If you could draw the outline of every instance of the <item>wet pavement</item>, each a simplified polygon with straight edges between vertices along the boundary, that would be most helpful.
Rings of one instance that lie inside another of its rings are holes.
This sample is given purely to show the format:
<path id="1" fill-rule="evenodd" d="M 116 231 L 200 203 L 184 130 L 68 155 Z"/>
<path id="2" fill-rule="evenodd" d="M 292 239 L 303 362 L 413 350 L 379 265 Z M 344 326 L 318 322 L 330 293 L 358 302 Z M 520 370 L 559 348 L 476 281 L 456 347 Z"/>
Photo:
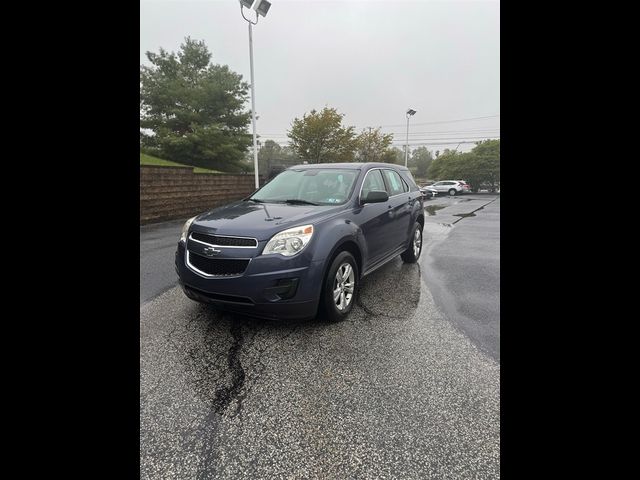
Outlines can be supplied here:
<path id="1" fill-rule="evenodd" d="M 424 236 L 428 239 L 420 260 L 424 273 L 424 278 L 438 305 L 448 319 L 464 332 L 478 347 L 500 362 L 500 197 L 495 195 L 467 195 L 463 197 L 447 197 L 435 199 L 436 205 L 445 206 L 437 215 L 425 218 Z"/>
<path id="2" fill-rule="evenodd" d="M 174 264 L 174 256 L 182 227 L 187 219 L 160 223 L 140 227 L 140 305 L 178 284 Z"/>
<path id="3" fill-rule="evenodd" d="M 463 264 L 465 239 L 469 238 L 471 257 L 482 257 L 482 248 L 475 249 L 474 234 L 485 239 L 495 226 L 486 227 L 484 219 L 499 216 L 499 198 L 457 197 L 427 201 L 447 206 L 425 220 L 425 250 L 419 264 L 403 264 L 398 257 L 363 280 L 359 300 L 347 321 L 331 325 L 322 318 L 301 322 L 275 322 L 217 313 L 209 307 L 192 302 L 168 283 L 169 275 L 153 287 L 166 290 L 160 296 L 145 298 L 155 290 L 141 291 L 140 324 L 140 386 L 141 479 L 321 478 L 326 479 L 365 478 L 499 478 L 499 359 L 487 346 L 487 340 L 458 318 L 461 305 L 477 305 L 476 295 L 467 295 L 459 289 L 477 293 L 482 276 L 472 273 L 469 282 L 454 280 L 460 269 L 484 269 Z M 141 228 L 141 282 L 151 273 L 142 273 L 143 256 L 164 249 L 161 230 L 173 228 L 165 225 L 152 233 L 143 250 Z M 442 297 L 442 291 L 452 288 L 457 302 Z M 484 325 L 471 308 L 468 320 Z M 459 217 L 480 207 L 473 217 Z"/>

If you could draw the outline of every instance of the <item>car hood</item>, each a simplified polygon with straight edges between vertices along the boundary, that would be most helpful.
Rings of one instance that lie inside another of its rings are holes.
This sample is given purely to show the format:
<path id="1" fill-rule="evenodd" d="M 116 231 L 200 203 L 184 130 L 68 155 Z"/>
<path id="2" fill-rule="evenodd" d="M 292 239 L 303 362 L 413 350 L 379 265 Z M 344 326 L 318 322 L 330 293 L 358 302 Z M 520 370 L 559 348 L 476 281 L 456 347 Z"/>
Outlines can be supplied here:
<path id="1" fill-rule="evenodd" d="M 344 209 L 346 205 L 333 206 L 295 205 L 271 203 L 255 203 L 251 201 L 240 201 L 217 208 L 197 216 L 192 225 L 191 230 L 224 235 L 232 235 L 252 237 L 258 240 L 267 240 L 280 231 L 300 225 L 316 223 Z"/>

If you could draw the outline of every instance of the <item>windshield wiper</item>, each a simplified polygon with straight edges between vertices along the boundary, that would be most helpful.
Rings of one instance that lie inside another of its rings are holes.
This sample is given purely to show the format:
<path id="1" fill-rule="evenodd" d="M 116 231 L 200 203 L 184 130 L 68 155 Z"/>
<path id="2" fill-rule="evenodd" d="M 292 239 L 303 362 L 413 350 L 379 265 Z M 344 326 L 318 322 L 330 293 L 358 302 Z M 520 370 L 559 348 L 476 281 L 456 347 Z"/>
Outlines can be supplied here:
<path id="1" fill-rule="evenodd" d="M 249 198 L 248 200 L 258 203 L 265 203 L 265 201 L 258 199 L 253 198 Z"/>
<path id="2" fill-rule="evenodd" d="M 283 201 L 285 202 L 283 203 L 292 204 L 305 204 L 317 206 L 319 204 L 301 199 L 288 199 Z"/>

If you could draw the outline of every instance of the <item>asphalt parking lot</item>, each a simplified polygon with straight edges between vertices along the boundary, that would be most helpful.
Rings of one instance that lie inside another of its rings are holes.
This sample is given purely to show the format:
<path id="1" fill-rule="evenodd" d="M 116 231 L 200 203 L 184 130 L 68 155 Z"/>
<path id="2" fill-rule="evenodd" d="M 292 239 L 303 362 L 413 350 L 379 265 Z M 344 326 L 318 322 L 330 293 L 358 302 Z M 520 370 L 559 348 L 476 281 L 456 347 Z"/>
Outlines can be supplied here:
<path id="1" fill-rule="evenodd" d="M 347 322 L 328 324 L 321 318 L 303 322 L 275 322 L 222 314 L 187 299 L 175 285 L 173 254 L 182 221 L 141 227 L 140 390 L 141 478 L 336 478 L 499 478 L 499 203 L 499 196 L 486 194 L 428 199 L 424 251 L 418 264 L 403 264 L 399 257 L 364 279 L 359 300 Z"/>

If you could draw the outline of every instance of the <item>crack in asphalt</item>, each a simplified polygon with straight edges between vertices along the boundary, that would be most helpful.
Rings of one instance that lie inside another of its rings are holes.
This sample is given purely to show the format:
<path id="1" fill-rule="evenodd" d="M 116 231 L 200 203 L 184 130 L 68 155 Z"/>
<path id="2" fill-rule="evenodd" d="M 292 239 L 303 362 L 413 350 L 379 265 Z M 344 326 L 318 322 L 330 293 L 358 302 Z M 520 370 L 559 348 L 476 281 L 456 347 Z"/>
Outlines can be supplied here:
<path id="1" fill-rule="evenodd" d="M 196 394 L 207 406 L 207 413 L 192 428 L 181 432 L 184 447 L 200 450 L 197 472 L 197 479 L 216 478 L 216 467 L 219 463 L 220 431 L 224 424 L 223 419 L 236 419 L 237 424 L 243 424 L 243 402 L 250 396 L 253 389 L 269 366 L 268 357 L 307 322 L 279 323 L 285 329 L 279 330 L 275 339 L 261 335 L 270 323 L 245 317 L 216 312 L 205 305 L 198 305 L 185 323 L 175 323 L 165 335 L 166 341 L 181 356 L 186 379 Z M 365 322 L 371 324 L 373 319 L 400 319 L 406 316 L 405 307 L 416 308 L 419 301 L 419 292 L 387 312 L 376 312 L 368 303 L 373 302 L 381 295 L 376 292 L 376 276 L 404 277 L 407 273 L 406 267 L 395 265 L 391 261 L 389 266 L 371 275 L 361 291 L 356 300 L 356 305 L 363 314 L 351 316 L 346 322 Z M 148 396 L 160 388 L 164 379 L 159 379 L 156 385 L 150 389 Z M 410 272 L 420 278 L 420 266 L 416 265 Z M 393 296 L 389 300 L 396 304 Z M 383 296 L 389 292 L 380 292 Z M 267 329 L 272 335 L 273 329 Z M 198 337 L 202 340 L 194 342 Z"/>
<path id="2" fill-rule="evenodd" d="M 455 224 L 465 218 L 475 216 L 475 212 L 476 212 L 482 209 L 486 206 L 496 201 L 499 197 L 497 197 L 476 209 L 471 212 L 463 214 L 454 214 L 454 216 L 457 216 L 462 217 L 457 220 L 452 223 Z"/>
<path id="3" fill-rule="evenodd" d="M 251 324 L 247 325 L 250 335 L 249 339 L 243 333 L 243 325 L 231 319 L 230 331 L 233 341 L 226 355 L 228 371 L 231 375 L 231 382 L 215 391 L 210 410 L 199 427 L 203 438 L 206 432 L 208 441 L 204 441 L 203 461 L 198 469 L 197 479 L 211 478 L 216 472 L 211 467 L 217 464 L 216 460 L 218 424 L 220 417 L 224 415 L 230 418 L 238 417 L 240 423 L 242 423 L 242 403 L 251 391 L 257 380 L 268 366 L 262 362 L 262 357 L 293 334 L 299 327 L 294 327 L 282 337 L 275 340 L 262 349 L 254 348 L 258 355 L 256 359 L 248 365 L 247 370 L 253 373 L 251 382 L 246 383 L 247 375 L 240 359 L 244 346 L 246 354 L 252 349 L 256 338 L 262 327 L 253 329 Z M 228 409 L 234 400 L 238 402 L 234 413 L 229 413 Z"/>
<path id="4" fill-rule="evenodd" d="M 242 420 L 242 402 L 250 393 L 257 380 L 264 372 L 267 366 L 262 360 L 265 354 L 269 353 L 293 334 L 297 330 L 299 329 L 299 326 L 295 326 L 281 338 L 277 339 L 262 349 L 255 348 L 258 354 L 257 358 L 248 366 L 248 369 L 256 374 L 252 376 L 253 380 L 247 384 L 247 388 L 238 395 L 238 405 L 232 417 L 239 416 L 241 422 Z"/>
<path id="5" fill-rule="evenodd" d="M 185 323 L 173 325 L 165 335 L 166 340 L 182 357 L 187 381 L 192 385 L 197 396 L 208 405 L 208 412 L 196 426 L 181 434 L 184 446 L 193 448 L 195 443 L 200 443 L 201 459 L 197 468 L 197 478 L 201 479 L 214 477 L 217 463 L 218 439 L 222 416 L 231 419 L 238 417 L 238 421 L 242 423 L 242 405 L 256 383 L 269 365 L 263 358 L 299 329 L 299 325 L 294 326 L 276 339 L 261 347 L 256 344 L 256 340 L 264 329 L 264 325 L 250 318 L 216 313 L 202 304 Z M 159 389 L 164 380 L 160 378 L 146 396 Z M 228 323 L 227 335 L 221 335 L 221 327 Z M 229 341 L 228 348 L 222 348 L 221 341 Z M 193 339 L 199 337 L 203 339 L 193 345 Z M 247 358 L 244 366 L 242 358 Z M 235 401 L 235 409 L 231 408 Z"/>
<path id="6" fill-rule="evenodd" d="M 227 356 L 228 370 L 231 374 L 231 384 L 218 389 L 215 393 L 212 403 L 212 408 L 216 413 L 220 414 L 224 413 L 227 408 L 243 387 L 246 375 L 241 363 L 239 357 L 244 341 L 241 325 L 235 322 L 231 324 L 230 332 L 233 339 L 233 343 L 229 349 Z"/>

